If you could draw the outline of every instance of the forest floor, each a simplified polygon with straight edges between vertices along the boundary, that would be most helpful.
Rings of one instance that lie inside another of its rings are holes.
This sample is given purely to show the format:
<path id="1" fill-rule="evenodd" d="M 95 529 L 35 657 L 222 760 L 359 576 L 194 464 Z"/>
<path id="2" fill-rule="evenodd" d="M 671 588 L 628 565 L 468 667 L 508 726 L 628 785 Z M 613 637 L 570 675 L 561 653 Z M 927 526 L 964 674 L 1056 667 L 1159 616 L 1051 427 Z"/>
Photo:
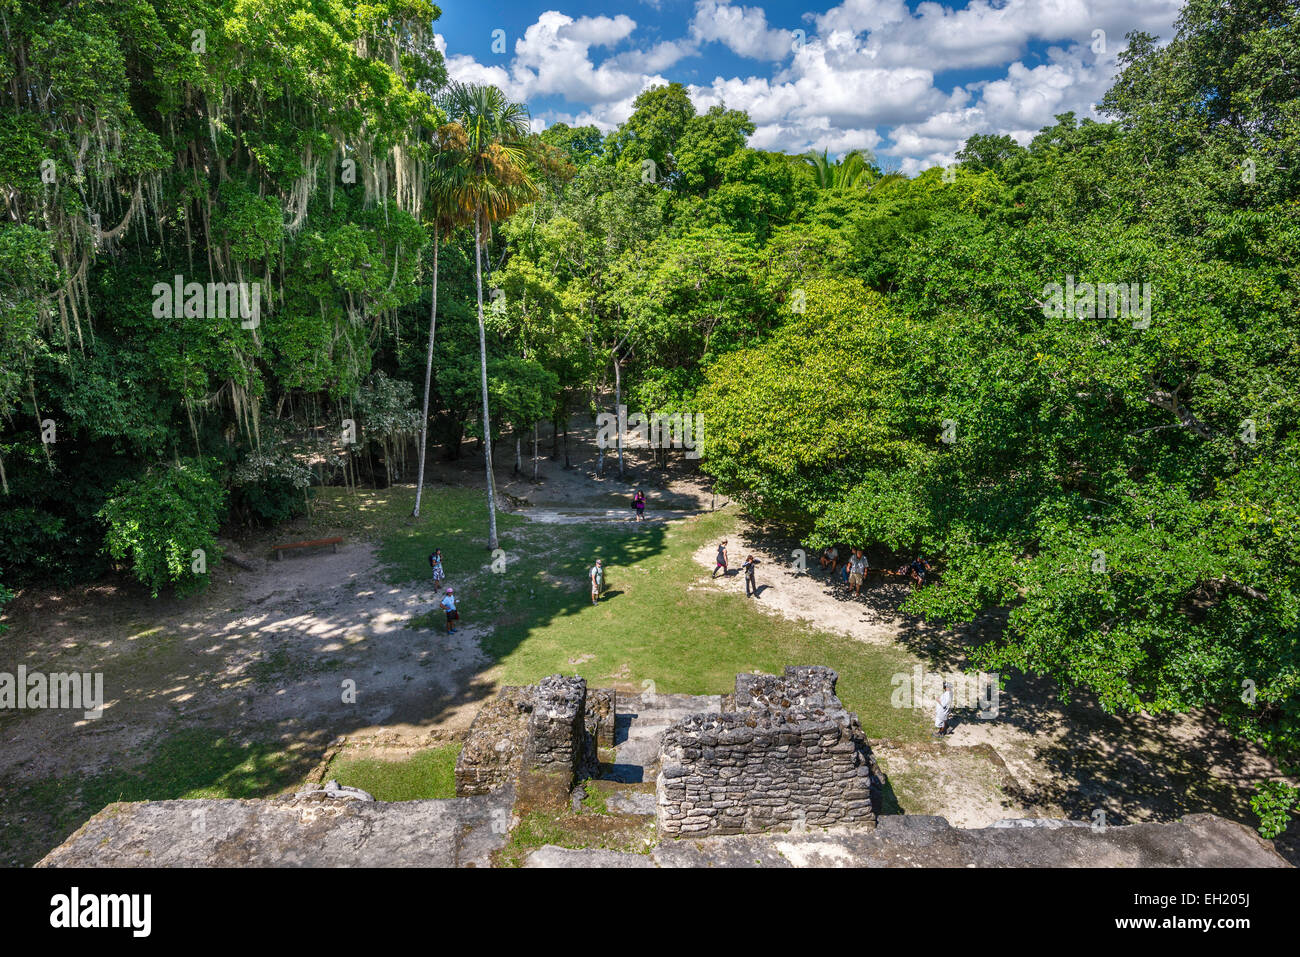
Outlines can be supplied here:
<path id="1" fill-rule="evenodd" d="M 1006 817 L 1064 817 L 1121 824 L 1209 811 L 1254 825 L 1248 801 L 1256 782 L 1279 773 L 1262 752 L 1227 735 L 1205 714 L 1164 717 L 1106 715 L 1086 694 L 1062 701 L 1049 680 L 1007 675 L 992 717 L 959 707 L 951 736 L 931 737 L 932 696 L 900 693 L 915 676 L 955 675 L 969 666 L 964 650 L 997 632 L 998 615 L 961 630 L 938 629 L 899 613 L 907 586 L 875 578 L 857 599 L 819 570 L 802 572 L 790 554 L 797 545 L 752 525 L 680 466 L 661 474 L 645 455 L 629 454 L 626 478 L 595 474 L 590 437 L 575 430 L 575 469 L 545 460 L 539 482 L 510 473 L 510 457 L 497 462 L 501 554 L 489 558 L 481 460 L 468 445 L 458 462 L 431 461 L 420 519 L 410 517 L 415 488 L 321 489 L 309 514 L 275 529 L 235 535 L 236 548 L 255 568 L 219 565 L 206 592 L 188 599 L 151 598 L 123 577 L 72 590 L 26 589 L 6 612 L 0 671 L 103 672 L 107 707 L 98 721 L 67 710 L 9 711 L 0 716 L 0 864 L 30 865 L 110 801 L 194 797 L 257 797 L 283 792 L 325 772 L 388 798 L 450 796 L 457 743 L 481 704 L 502 685 L 528 683 L 554 671 L 583 674 L 592 687 L 697 694 L 727 692 L 739 671 L 779 671 L 787 664 L 827 664 L 840 672 L 840 697 L 855 712 L 890 779 L 893 810 L 946 816 L 955 826 L 979 826 Z M 439 546 L 464 618 L 454 635 L 446 635 L 425 558 Z M 271 561 L 271 544 L 342 534 L 340 551 L 302 550 Z M 746 599 L 737 568 L 748 550 L 759 556 L 760 596 Z M 597 555 L 608 567 L 605 597 L 591 606 L 585 572 Z M 732 575 L 710 579 L 716 543 L 729 537 Z M 629 496 L 639 481 L 650 501 L 646 523 L 633 522 Z"/>

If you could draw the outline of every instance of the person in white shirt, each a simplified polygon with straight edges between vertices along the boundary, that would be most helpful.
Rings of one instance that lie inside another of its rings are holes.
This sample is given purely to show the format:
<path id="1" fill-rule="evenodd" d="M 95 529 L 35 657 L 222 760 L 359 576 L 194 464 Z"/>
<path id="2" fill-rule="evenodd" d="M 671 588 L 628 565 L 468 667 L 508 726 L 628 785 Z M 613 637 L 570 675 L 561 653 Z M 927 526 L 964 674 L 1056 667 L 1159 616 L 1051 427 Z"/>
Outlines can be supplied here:
<path id="1" fill-rule="evenodd" d="M 945 681 L 941 695 L 937 700 L 934 717 L 936 735 L 943 735 L 948 733 L 947 728 L 951 712 L 953 697 L 950 684 Z"/>

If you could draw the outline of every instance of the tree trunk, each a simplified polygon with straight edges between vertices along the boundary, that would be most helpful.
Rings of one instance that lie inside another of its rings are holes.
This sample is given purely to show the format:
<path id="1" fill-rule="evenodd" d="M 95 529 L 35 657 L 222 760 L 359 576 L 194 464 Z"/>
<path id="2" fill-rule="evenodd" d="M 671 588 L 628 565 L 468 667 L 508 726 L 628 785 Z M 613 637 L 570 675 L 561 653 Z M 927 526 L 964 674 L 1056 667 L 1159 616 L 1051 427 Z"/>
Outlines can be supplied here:
<path id="1" fill-rule="evenodd" d="M 598 478 L 603 478 L 604 454 L 604 450 L 600 441 L 600 431 L 598 425 L 597 430 L 596 453 L 597 461 L 596 474 Z M 592 404 L 595 405 L 595 396 L 593 390 L 592 399 Z"/>
<path id="2" fill-rule="evenodd" d="M 566 413 L 564 418 L 563 427 L 563 438 L 565 469 L 571 468 L 569 456 L 569 448 L 567 428 L 568 418 Z"/>
<path id="3" fill-rule="evenodd" d="M 619 478 L 623 480 L 624 474 L 623 439 L 622 429 L 623 423 L 619 417 L 619 413 L 621 409 L 621 385 L 620 362 L 616 349 L 614 355 L 614 363 L 616 387 L 616 393 L 615 414 L 618 421 L 617 441 L 618 469 Z"/>
<path id="4" fill-rule="evenodd" d="M 416 495 L 413 516 L 419 517 L 425 470 L 431 377 L 431 373 L 436 325 L 436 312 L 439 242 L 438 229 L 435 225 L 430 323 L 430 330 L 426 363 L 426 372 L 424 386 L 423 411 L 421 423 Z"/>
<path id="5" fill-rule="evenodd" d="M 521 439 L 516 432 L 514 474 L 521 474 L 522 469 L 521 448 Z"/>
<path id="6" fill-rule="evenodd" d="M 480 346 L 481 382 L 485 463 L 489 517 L 489 534 L 488 547 L 493 550 L 498 549 L 498 541 L 495 508 L 495 488 L 492 458 L 492 448 L 488 393 L 488 380 L 486 370 L 486 345 L 482 290 L 481 247 L 481 213 L 476 210 L 475 217 L 476 286 L 477 306 Z"/>
<path id="7" fill-rule="evenodd" d="M 535 422 L 534 427 L 533 456 L 533 462 L 532 479 L 535 483 L 538 479 L 538 443 L 539 439 L 538 434 L 538 423 Z"/>

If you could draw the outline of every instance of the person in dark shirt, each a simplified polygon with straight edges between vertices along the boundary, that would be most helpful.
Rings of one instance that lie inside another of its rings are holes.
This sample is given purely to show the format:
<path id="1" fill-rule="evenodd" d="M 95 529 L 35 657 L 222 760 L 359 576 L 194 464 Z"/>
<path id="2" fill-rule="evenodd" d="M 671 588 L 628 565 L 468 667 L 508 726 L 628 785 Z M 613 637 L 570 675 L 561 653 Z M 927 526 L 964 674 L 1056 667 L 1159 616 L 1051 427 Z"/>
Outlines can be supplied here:
<path id="1" fill-rule="evenodd" d="M 755 580 L 755 568 L 758 563 L 754 556 L 748 555 L 742 567 L 744 571 L 745 581 L 746 595 L 757 597 L 757 588 Z"/>
<path id="2" fill-rule="evenodd" d="M 918 587 L 925 585 L 927 574 L 933 569 L 931 565 L 923 556 L 918 555 L 907 567 L 909 575 Z"/>

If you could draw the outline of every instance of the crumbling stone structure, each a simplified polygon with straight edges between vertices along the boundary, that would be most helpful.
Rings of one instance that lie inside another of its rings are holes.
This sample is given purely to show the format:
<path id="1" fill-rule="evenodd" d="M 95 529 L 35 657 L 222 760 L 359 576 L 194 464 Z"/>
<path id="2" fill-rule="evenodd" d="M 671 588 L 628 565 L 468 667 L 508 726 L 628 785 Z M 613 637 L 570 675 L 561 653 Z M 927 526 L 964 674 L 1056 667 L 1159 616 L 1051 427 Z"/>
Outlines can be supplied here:
<path id="1" fill-rule="evenodd" d="M 523 756 L 529 740 L 528 729 L 533 707 L 533 687 L 508 686 L 501 689 L 498 696 L 485 704 L 474 719 L 455 766 L 456 793 L 458 797 L 491 794 L 517 779 L 523 765 Z"/>
<path id="2" fill-rule="evenodd" d="M 616 697 L 614 689 L 589 689 L 587 693 L 585 720 L 587 734 L 598 748 L 613 748 L 615 743 Z"/>
<path id="3" fill-rule="evenodd" d="M 828 667 L 786 667 L 784 675 L 737 675 L 733 711 L 692 715 L 671 726 L 663 736 L 661 771 L 657 779 L 657 822 L 662 834 L 701 836 L 779 830 L 791 831 L 842 824 L 873 827 L 880 806 L 882 777 L 855 715 L 845 709 L 834 692 L 838 675 Z"/>
<path id="4" fill-rule="evenodd" d="M 551 675 L 534 685 L 502 688 L 497 697 L 482 708 L 472 724 L 455 766 L 456 795 L 467 796 L 494 793 L 509 784 L 523 780 L 525 795 L 557 797 L 567 795 L 575 780 L 595 768 L 596 746 L 613 746 L 615 699 L 612 689 L 588 690 L 584 678 Z"/>
<path id="5" fill-rule="evenodd" d="M 524 759 L 525 770 L 566 775 L 571 782 L 581 763 L 584 751 L 585 727 L 586 683 L 583 678 L 552 675 L 542 679 L 534 688 L 534 701 Z"/>

